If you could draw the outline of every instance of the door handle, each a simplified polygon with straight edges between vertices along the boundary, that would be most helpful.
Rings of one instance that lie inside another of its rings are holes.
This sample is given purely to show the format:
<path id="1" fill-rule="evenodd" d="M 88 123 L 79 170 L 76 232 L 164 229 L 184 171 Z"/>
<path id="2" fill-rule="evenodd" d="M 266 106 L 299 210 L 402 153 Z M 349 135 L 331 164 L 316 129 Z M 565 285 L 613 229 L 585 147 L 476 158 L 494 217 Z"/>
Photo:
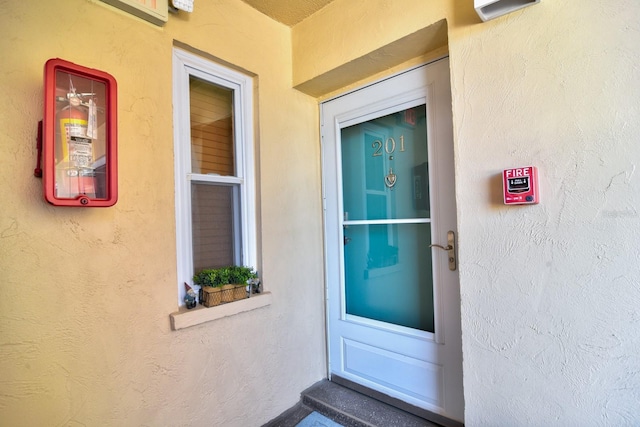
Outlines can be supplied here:
<path id="1" fill-rule="evenodd" d="M 432 244 L 428 247 L 435 247 L 444 250 L 448 252 L 448 262 L 450 271 L 455 271 L 456 269 L 455 232 L 450 230 L 447 234 L 447 243 L 448 243 L 446 247 L 438 244 Z"/>

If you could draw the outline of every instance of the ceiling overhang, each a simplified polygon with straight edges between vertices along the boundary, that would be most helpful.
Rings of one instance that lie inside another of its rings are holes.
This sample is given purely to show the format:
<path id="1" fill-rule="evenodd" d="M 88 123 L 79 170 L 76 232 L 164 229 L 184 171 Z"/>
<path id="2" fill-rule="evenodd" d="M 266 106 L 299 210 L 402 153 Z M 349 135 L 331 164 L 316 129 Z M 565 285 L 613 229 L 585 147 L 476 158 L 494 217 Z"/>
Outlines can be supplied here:
<path id="1" fill-rule="evenodd" d="M 264 14 L 279 22 L 291 27 L 305 19 L 332 2 L 334 0 L 242 0 L 247 4 Z"/>

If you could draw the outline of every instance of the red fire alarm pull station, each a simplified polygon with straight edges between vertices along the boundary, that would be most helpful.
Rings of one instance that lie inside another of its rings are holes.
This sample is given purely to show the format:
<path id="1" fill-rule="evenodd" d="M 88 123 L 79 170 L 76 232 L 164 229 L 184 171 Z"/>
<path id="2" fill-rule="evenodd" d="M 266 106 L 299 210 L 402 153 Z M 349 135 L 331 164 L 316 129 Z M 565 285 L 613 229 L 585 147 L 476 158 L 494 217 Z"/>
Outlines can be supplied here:
<path id="1" fill-rule="evenodd" d="M 515 204 L 539 204 L 538 175 L 537 168 L 532 166 L 517 168 L 503 170 L 503 187 L 504 203 L 508 205 Z"/>
<path id="2" fill-rule="evenodd" d="M 44 118 L 42 126 L 42 141 L 37 141 L 43 152 L 43 179 L 45 199 L 51 204 L 61 206 L 104 207 L 113 206 L 117 200 L 117 91 L 115 79 L 107 73 L 77 65 L 60 59 L 50 59 L 45 65 L 44 79 L 45 97 Z"/>

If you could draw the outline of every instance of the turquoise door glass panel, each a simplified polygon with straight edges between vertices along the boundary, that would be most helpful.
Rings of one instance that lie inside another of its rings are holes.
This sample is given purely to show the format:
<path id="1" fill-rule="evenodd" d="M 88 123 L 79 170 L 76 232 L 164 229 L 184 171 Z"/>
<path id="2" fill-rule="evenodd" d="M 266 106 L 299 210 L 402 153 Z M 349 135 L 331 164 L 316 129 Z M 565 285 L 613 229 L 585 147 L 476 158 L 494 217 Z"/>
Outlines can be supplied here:
<path id="1" fill-rule="evenodd" d="M 349 225 L 344 232 L 349 242 L 345 246 L 346 313 L 375 320 L 430 332 L 434 332 L 433 291 L 431 253 L 429 246 L 430 238 L 430 224 Z"/>
<path id="2" fill-rule="evenodd" d="M 341 136 L 343 203 L 346 220 L 429 218 L 428 161 L 426 126 L 426 108 L 422 105 L 342 129 Z"/>
<path id="3" fill-rule="evenodd" d="M 341 138 L 344 235 L 345 248 L 344 253 L 346 310 L 348 314 L 434 333 L 433 287 L 430 242 L 431 238 L 426 120 L 426 107 L 422 105 L 341 129 Z"/>

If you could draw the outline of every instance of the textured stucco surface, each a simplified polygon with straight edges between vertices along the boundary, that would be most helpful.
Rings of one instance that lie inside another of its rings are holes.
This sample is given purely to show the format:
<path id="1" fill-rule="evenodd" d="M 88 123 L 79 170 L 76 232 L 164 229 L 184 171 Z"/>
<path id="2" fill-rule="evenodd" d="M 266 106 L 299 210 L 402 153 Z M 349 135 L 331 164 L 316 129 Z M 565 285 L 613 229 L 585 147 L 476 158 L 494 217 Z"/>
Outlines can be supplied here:
<path id="1" fill-rule="evenodd" d="M 0 400 L 2 425 L 189 425 L 258 426 L 292 406 L 302 389 L 325 376 L 318 109 L 315 100 L 290 88 L 321 76 L 328 78 L 346 64 L 376 51 L 391 55 L 412 35 L 445 18 L 450 57 L 459 238 L 466 425 L 640 425 L 640 182 L 636 168 L 640 161 L 640 6 L 636 0 L 543 2 L 493 21 L 481 23 L 468 0 L 337 0 L 292 29 L 272 21 L 239 0 L 197 1 L 195 13 L 174 16 L 160 29 L 92 0 L 0 2 L 0 77 Z M 174 39 L 256 74 L 258 85 L 262 274 L 274 300 L 271 306 L 176 332 L 170 331 L 168 314 L 176 310 L 176 295 L 171 86 L 171 47 Z M 42 115 L 42 67 L 53 56 L 112 73 L 119 84 L 119 203 L 109 209 L 66 209 L 47 206 L 41 195 L 41 182 L 34 177 L 36 124 Z M 508 208 L 501 205 L 499 174 L 503 168 L 532 164 L 540 168 L 541 205 Z M 374 72 L 382 73 L 395 62 L 386 57 Z"/>
<path id="2" fill-rule="evenodd" d="M 325 376 L 320 175 L 316 101 L 291 88 L 290 28 L 269 19 L 240 1 L 196 2 L 195 13 L 174 15 L 162 29 L 93 0 L 28 1 L 0 3 L 0 76 L 0 278 L 0 424 L 8 426 L 138 426 L 259 426 L 296 403 L 300 391 Z M 174 38 L 257 75 L 261 201 L 262 277 L 274 300 L 270 306 L 176 332 L 170 330 L 169 316 L 177 307 L 174 203 L 171 57 Z M 111 73 L 119 83 L 119 202 L 111 209 L 55 208 L 43 201 L 41 180 L 34 177 L 36 125 L 43 111 L 42 73 L 45 61 L 53 56 Z M 297 183 L 285 190 L 283 183 Z"/>
<path id="3" fill-rule="evenodd" d="M 640 215 L 640 178 L 635 169 L 640 164 L 639 115 L 640 77 L 640 4 L 631 0 L 611 3 L 591 1 L 545 2 L 486 25 L 486 30 L 476 35 L 471 27 L 462 30 L 452 49 L 460 235 L 463 339 L 467 415 L 475 425 L 637 425 L 640 421 Z M 505 167 L 534 164 L 541 170 L 541 205 L 509 209 L 499 204 L 500 185 L 495 176 Z"/>
<path id="4" fill-rule="evenodd" d="M 339 79 L 341 67 L 440 20 L 447 19 L 453 102 L 464 364 L 465 418 L 466 425 L 637 425 L 640 420 L 640 238 L 640 179 L 636 170 L 640 160 L 640 103 L 640 3 L 630 0 L 612 3 L 592 1 L 547 1 L 483 24 L 473 10 L 473 1 L 398 1 L 338 0 L 293 28 L 294 82 L 298 85 L 334 75 Z M 538 206 L 508 207 L 502 206 L 500 173 L 503 168 L 531 165 L 539 167 L 542 202 Z M 379 66 L 379 73 L 393 61 L 386 58 Z"/>

